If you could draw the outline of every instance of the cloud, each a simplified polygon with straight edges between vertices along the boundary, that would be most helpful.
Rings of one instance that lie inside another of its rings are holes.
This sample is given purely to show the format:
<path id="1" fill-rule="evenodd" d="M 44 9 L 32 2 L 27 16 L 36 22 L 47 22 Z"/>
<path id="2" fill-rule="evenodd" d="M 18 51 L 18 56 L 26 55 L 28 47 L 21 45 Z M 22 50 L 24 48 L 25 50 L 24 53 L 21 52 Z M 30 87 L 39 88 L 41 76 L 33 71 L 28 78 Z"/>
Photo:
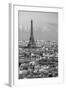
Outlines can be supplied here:
<path id="1" fill-rule="evenodd" d="M 22 31 L 27 31 L 27 33 L 30 29 L 29 25 L 24 25 L 26 26 L 20 25 L 19 26 L 19 30 Z"/>
<path id="2" fill-rule="evenodd" d="M 46 31 L 50 32 L 48 31 L 53 31 L 58 29 L 58 25 L 54 23 L 45 23 L 44 26 L 41 26 L 41 31 L 44 32 L 48 32 Z"/>
<path id="3" fill-rule="evenodd" d="M 58 26 L 58 25 L 54 23 L 43 23 L 40 25 L 39 23 L 38 25 L 36 24 L 33 25 L 33 30 L 36 31 L 48 32 L 56 30 L 57 32 Z M 29 32 L 31 28 L 31 26 L 27 24 L 25 25 L 19 25 L 19 30 Z"/>
<path id="4" fill-rule="evenodd" d="M 44 32 L 50 31 L 51 30 L 47 27 L 49 26 L 45 26 L 41 28 L 41 31 Z"/>

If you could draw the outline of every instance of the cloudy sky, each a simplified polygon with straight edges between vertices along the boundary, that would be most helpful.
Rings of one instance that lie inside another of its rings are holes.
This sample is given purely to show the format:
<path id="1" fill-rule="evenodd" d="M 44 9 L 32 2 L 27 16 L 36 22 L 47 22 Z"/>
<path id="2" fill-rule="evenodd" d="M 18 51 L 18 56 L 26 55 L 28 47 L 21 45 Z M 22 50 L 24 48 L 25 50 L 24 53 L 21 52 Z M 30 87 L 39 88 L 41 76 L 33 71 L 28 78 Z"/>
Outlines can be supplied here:
<path id="1" fill-rule="evenodd" d="M 19 41 L 22 40 L 29 40 L 30 34 L 31 25 L 30 27 L 31 23 L 31 18 L 33 21 L 33 28 L 34 36 L 35 40 L 44 40 L 45 41 L 50 40 L 51 41 L 56 40 L 57 42 L 58 38 L 58 13 L 53 13 L 55 12 L 51 13 L 53 12 L 37 12 L 23 11 L 19 11 L 18 14 L 18 35 Z"/>

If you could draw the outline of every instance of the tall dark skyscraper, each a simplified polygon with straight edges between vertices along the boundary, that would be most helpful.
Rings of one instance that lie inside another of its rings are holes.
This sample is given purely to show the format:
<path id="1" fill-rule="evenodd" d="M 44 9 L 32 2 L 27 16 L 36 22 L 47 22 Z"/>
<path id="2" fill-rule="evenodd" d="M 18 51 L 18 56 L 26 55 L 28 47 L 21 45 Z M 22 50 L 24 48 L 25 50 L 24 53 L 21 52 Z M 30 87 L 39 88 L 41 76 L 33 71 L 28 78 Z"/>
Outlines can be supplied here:
<path id="1" fill-rule="evenodd" d="M 33 29 L 33 20 L 31 20 L 31 29 L 29 41 L 28 46 L 30 48 L 35 48 L 36 46 L 35 39 L 34 41 Z"/>

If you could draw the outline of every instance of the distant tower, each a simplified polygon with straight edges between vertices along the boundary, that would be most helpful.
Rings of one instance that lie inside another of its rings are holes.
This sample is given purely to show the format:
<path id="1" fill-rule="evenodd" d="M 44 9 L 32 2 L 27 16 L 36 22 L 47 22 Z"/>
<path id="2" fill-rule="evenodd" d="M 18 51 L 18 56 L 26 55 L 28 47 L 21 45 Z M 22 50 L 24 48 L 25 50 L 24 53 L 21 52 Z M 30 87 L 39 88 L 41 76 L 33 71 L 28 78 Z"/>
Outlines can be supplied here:
<path id="1" fill-rule="evenodd" d="M 33 29 L 33 20 L 31 20 L 31 29 L 29 41 L 28 46 L 30 48 L 35 48 L 36 46 L 35 39 L 34 41 Z"/>

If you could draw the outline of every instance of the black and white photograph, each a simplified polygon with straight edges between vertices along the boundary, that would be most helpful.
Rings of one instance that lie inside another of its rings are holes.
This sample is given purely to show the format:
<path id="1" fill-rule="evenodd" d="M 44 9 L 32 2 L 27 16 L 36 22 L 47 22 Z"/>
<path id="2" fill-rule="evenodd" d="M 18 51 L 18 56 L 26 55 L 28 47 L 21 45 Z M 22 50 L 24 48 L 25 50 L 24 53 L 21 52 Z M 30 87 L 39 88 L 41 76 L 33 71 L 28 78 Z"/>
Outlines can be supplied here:
<path id="1" fill-rule="evenodd" d="M 19 10 L 18 13 L 18 79 L 26 79 L 43 78 L 54 78 L 58 77 L 58 61 L 59 63 L 58 58 L 58 12 L 50 12 L 34 11 L 29 11 Z"/>

